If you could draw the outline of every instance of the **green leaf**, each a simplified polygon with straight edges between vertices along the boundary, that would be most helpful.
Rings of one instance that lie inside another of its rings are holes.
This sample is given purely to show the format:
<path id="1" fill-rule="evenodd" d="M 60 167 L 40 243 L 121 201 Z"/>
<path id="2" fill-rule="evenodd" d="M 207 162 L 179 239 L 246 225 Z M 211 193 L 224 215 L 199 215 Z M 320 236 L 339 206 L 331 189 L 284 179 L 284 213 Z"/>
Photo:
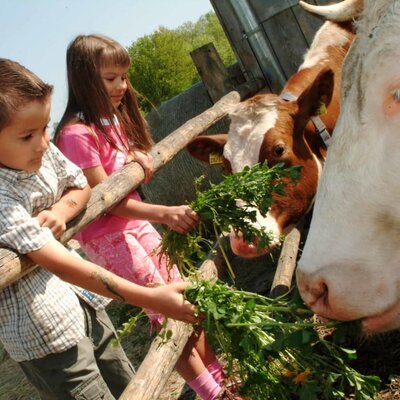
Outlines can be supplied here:
<path id="1" fill-rule="evenodd" d="M 319 400 L 318 394 L 320 393 L 317 383 L 313 381 L 310 381 L 304 386 L 299 390 L 299 400 Z"/>
<path id="2" fill-rule="evenodd" d="M 303 345 L 308 345 L 312 342 L 316 340 L 317 334 L 315 330 L 303 329 L 305 330 L 299 330 L 292 333 L 286 336 L 285 340 L 285 344 L 290 347 L 295 348 L 301 348 L 305 346 Z"/>

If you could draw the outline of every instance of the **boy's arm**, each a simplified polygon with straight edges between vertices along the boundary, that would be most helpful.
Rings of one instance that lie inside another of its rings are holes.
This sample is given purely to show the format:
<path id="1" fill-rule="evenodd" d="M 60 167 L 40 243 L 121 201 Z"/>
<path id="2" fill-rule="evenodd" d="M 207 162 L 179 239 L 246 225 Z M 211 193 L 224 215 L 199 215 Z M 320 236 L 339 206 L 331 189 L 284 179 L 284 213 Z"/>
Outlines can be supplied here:
<path id="1" fill-rule="evenodd" d="M 86 206 L 90 198 L 91 193 L 91 189 L 89 185 L 86 185 L 83 189 L 79 188 L 70 188 L 65 191 L 60 199 L 49 208 L 55 214 L 63 216 L 66 222 L 68 222 L 80 213 Z"/>
<path id="2" fill-rule="evenodd" d="M 63 280 L 102 295 L 128 303 L 143 308 L 150 308 L 168 317 L 188 323 L 195 323 L 200 322 L 195 315 L 195 308 L 192 304 L 185 300 L 182 293 L 189 283 L 182 282 L 153 288 L 142 287 L 126 280 L 102 268 L 95 264 L 72 255 L 68 251 L 62 244 L 55 240 L 51 240 L 39 250 L 25 254 L 36 263 L 52 272 Z"/>
<path id="3" fill-rule="evenodd" d="M 79 188 L 70 188 L 66 190 L 60 199 L 49 208 L 40 212 L 36 216 L 39 222 L 40 226 L 50 228 L 55 238 L 59 238 L 66 229 L 66 223 L 72 219 L 84 209 L 90 197 L 91 191 L 90 186 L 86 185 L 83 189 Z"/>

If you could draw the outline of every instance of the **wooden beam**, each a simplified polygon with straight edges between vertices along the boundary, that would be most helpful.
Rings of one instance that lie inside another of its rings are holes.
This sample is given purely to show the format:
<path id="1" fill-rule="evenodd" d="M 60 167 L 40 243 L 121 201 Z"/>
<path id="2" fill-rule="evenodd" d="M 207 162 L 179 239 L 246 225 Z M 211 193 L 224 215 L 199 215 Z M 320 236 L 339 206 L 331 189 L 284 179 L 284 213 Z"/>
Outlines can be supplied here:
<path id="1" fill-rule="evenodd" d="M 151 400 L 158 399 L 163 391 L 166 383 L 174 369 L 177 361 L 193 331 L 193 326 L 188 324 L 173 320 L 168 320 L 166 329 L 170 330 L 172 335 L 166 343 L 158 336 L 154 339 L 145 358 L 131 381 L 118 400 L 132 400 L 136 399 L 145 400 Z M 211 259 L 205 261 L 199 269 L 201 279 L 210 280 L 217 278 L 217 268 Z"/>
<path id="2" fill-rule="evenodd" d="M 227 94 L 209 109 L 196 117 L 188 121 L 164 139 L 155 145 L 151 153 L 154 159 L 155 172 L 163 167 L 195 137 L 227 115 L 232 108 L 242 100 L 258 92 L 264 86 L 262 81 L 256 80 L 241 85 L 234 91 Z M 104 213 L 114 205 L 120 201 L 143 181 L 144 175 L 142 167 L 136 163 L 131 163 L 113 174 L 93 189 L 92 194 L 86 209 L 68 224 L 66 232 L 62 236 L 60 241 L 65 244 L 78 232 L 84 227 Z M 31 271 L 36 267 L 32 261 L 26 257 L 8 249 L 0 249 L 0 289 L 6 287 Z"/>
<path id="3" fill-rule="evenodd" d="M 190 52 L 194 64 L 213 103 L 215 103 L 226 94 L 233 90 L 234 86 L 227 69 L 224 64 L 213 43 L 208 43 Z"/>
<path id="4" fill-rule="evenodd" d="M 303 228 L 303 220 L 301 220 L 297 226 L 296 226 L 287 234 L 283 243 L 274 278 L 270 291 L 270 297 L 275 298 L 288 292 L 291 287 L 297 261 L 297 257 L 301 236 L 301 232 Z"/>

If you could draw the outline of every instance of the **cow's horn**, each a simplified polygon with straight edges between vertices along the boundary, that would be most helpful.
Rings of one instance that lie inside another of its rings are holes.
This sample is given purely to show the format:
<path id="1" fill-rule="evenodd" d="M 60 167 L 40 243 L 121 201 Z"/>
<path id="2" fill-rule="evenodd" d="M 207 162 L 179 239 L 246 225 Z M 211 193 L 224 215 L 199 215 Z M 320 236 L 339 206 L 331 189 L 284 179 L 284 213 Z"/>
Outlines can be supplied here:
<path id="1" fill-rule="evenodd" d="M 363 9 L 363 0 L 345 0 L 339 3 L 330 5 L 320 6 L 312 5 L 300 0 L 299 2 L 302 7 L 307 11 L 328 20 L 337 22 L 348 21 L 360 15 Z"/>

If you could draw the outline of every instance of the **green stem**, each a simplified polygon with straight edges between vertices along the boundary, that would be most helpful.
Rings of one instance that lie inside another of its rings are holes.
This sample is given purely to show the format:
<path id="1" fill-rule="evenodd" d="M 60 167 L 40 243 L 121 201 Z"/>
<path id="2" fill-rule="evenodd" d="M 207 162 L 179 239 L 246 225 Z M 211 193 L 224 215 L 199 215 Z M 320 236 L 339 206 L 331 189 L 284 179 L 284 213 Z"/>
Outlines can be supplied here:
<path id="1" fill-rule="evenodd" d="M 306 315 L 312 316 L 314 313 L 312 310 L 308 309 L 297 308 L 293 308 L 289 306 L 285 306 L 263 305 L 258 305 L 254 308 L 258 311 L 266 311 L 275 312 L 279 313 L 280 312 L 303 316 Z"/>
<path id="2" fill-rule="evenodd" d="M 338 325 L 339 323 L 335 322 L 329 323 L 315 323 L 311 322 L 307 323 L 293 322 L 285 322 L 271 321 L 267 321 L 269 322 L 249 323 L 227 323 L 226 326 L 229 327 L 249 327 L 276 326 L 289 327 L 300 328 L 317 327 L 321 326 L 326 327 L 333 327 Z"/>
<path id="3" fill-rule="evenodd" d="M 228 269 L 229 274 L 233 282 L 235 281 L 235 275 L 231 265 L 229 261 L 226 253 L 224 249 L 220 239 L 220 235 L 217 228 L 215 221 L 213 221 L 213 225 L 215 236 L 216 236 L 218 245 Z"/>

